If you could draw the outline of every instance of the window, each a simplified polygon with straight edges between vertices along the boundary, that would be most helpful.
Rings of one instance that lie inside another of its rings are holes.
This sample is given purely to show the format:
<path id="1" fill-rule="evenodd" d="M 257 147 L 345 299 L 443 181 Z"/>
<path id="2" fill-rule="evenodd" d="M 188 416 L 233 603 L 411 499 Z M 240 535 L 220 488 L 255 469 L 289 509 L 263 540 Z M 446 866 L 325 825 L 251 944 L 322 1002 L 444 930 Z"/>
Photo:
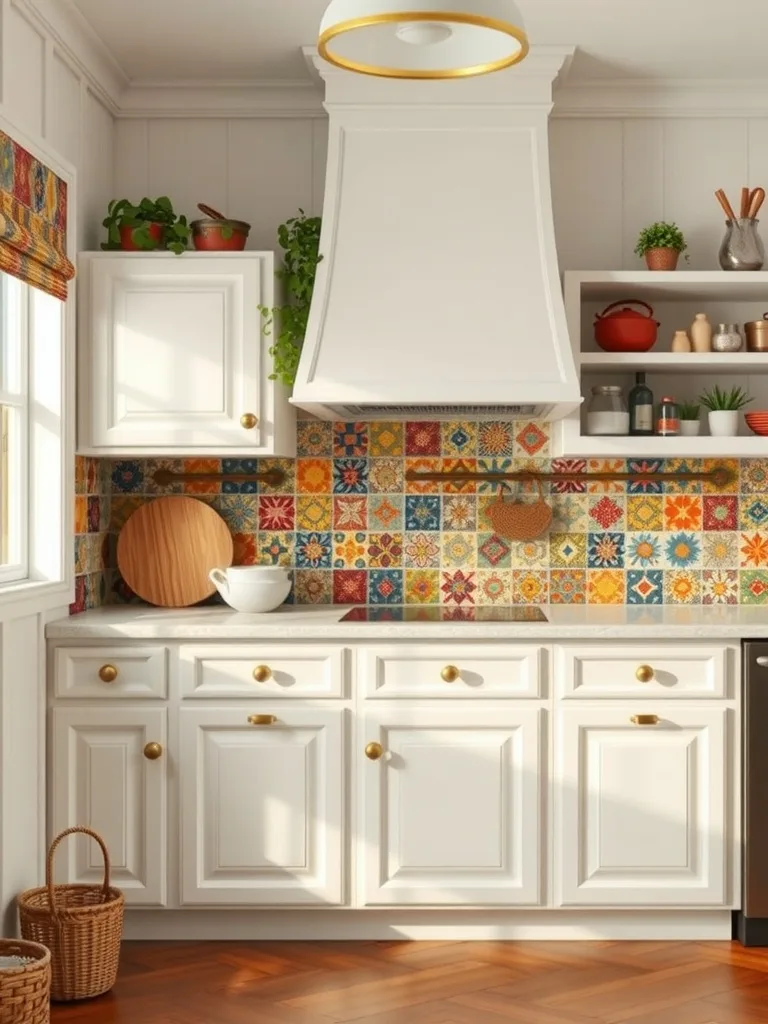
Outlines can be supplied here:
<path id="1" fill-rule="evenodd" d="M 29 553 L 28 549 L 29 477 L 29 324 L 30 286 L 2 272 L 0 276 L 0 420 L 2 443 L 0 451 L 0 583 L 20 580 L 28 577 Z"/>

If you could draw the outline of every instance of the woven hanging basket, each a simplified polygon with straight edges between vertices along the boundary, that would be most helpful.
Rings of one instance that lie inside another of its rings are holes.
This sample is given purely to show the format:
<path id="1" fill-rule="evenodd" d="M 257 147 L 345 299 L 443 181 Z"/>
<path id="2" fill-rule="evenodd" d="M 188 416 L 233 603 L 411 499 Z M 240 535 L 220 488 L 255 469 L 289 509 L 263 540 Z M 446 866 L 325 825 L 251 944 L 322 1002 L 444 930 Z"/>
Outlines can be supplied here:
<path id="1" fill-rule="evenodd" d="M 536 539 L 548 531 L 552 520 L 552 511 L 543 498 L 541 480 L 532 476 L 528 482 L 535 482 L 538 490 L 538 499 L 532 502 L 504 501 L 503 483 L 501 486 L 499 498 L 487 507 L 486 514 L 492 525 L 496 534 L 503 538 L 515 541 L 526 541 Z"/>
<path id="2" fill-rule="evenodd" d="M 0 1024 L 48 1024 L 50 1015 L 51 956 L 48 949 L 36 943 L 12 939 L 0 939 L 0 957 L 19 957 L 33 961 L 20 966 L 0 969 Z"/>
<path id="3" fill-rule="evenodd" d="M 114 985 L 118 971 L 124 908 L 124 897 L 120 891 L 110 886 L 110 860 L 104 840 L 95 832 L 82 826 L 64 830 L 52 843 L 47 856 L 45 886 L 23 892 L 17 900 L 23 937 L 50 948 L 52 973 L 51 1000 L 66 1001 L 94 998 L 110 990 Z M 104 880 L 101 886 L 78 884 L 53 885 L 53 865 L 56 848 L 64 838 L 77 833 L 88 835 L 101 846 L 104 862 Z"/>

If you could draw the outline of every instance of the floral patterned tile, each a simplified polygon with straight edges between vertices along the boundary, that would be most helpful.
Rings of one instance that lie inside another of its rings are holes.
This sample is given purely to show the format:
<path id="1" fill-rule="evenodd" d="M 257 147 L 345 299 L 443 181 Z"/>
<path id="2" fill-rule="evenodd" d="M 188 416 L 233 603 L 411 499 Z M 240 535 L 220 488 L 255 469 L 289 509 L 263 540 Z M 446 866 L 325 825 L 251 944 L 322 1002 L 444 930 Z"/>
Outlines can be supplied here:
<path id="1" fill-rule="evenodd" d="M 461 457 L 473 456 L 477 455 L 478 437 L 478 424 L 473 421 L 449 421 L 441 424 L 441 451 L 444 456 Z"/>
<path id="2" fill-rule="evenodd" d="M 366 604 L 368 597 L 368 573 L 364 570 L 334 570 L 333 575 L 333 583 L 332 598 L 334 604 Z"/>
<path id="3" fill-rule="evenodd" d="M 368 481 L 371 494 L 396 494 L 401 495 L 404 489 L 404 464 L 402 459 L 391 457 L 384 458 L 373 458 L 369 460 L 369 470 Z"/>
<path id="4" fill-rule="evenodd" d="M 741 463 L 740 482 L 740 489 L 743 494 L 757 494 L 764 495 L 768 494 L 768 458 L 763 459 L 752 459 Z"/>
<path id="5" fill-rule="evenodd" d="M 299 494 L 331 494 L 333 487 L 333 463 L 331 459 L 316 457 L 310 458 L 299 458 L 296 463 L 296 489 Z"/>
<path id="6" fill-rule="evenodd" d="M 412 473 L 439 472 L 442 468 L 442 459 L 434 457 L 411 457 L 405 459 L 404 468 L 405 474 Z M 406 480 L 405 485 L 406 494 L 439 494 L 441 485 L 438 481 L 420 480 Z"/>
<path id="7" fill-rule="evenodd" d="M 729 570 L 715 569 L 713 570 L 704 570 L 702 574 L 702 603 L 706 605 L 720 604 L 735 605 L 739 600 L 739 574 L 737 570 Z"/>
<path id="8" fill-rule="evenodd" d="M 333 423 L 312 419 L 310 420 L 299 420 L 297 424 L 297 456 L 306 458 L 321 457 L 325 458 L 333 456 Z"/>
<path id="9" fill-rule="evenodd" d="M 441 502 L 439 496 L 423 495 L 408 495 L 405 499 L 405 530 L 410 531 L 438 531 L 441 526 Z"/>
<path id="10" fill-rule="evenodd" d="M 702 519 L 704 531 L 713 531 L 734 530 L 738 529 L 739 509 L 739 501 L 736 495 L 705 495 L 702 500 Z"/>
<path id="11" fill-rule="evenodd" d="M 584 533 L 588 531 L 589 525 L 589 505 L 586 495 L 568 493 L 570 494 L 553 494 L 550 501 L 553 513 L 552 530 L 563 533 Z"/>
<path id="12" fill-rule="evenodd" d="M 305 531 L 327 531 L 332 528 L 333 516 L 333 507 L 332 498 L 327 495 L 299 495 L 296 501 L 296 528 Z M 357 499 L 364 503 L 366 498 Z M 260 524 L 261 522 L 261 506 L 260 508 Z"/>
<path id="13" fill-rule="evenodd" d="M 665 568 L 676 569 L 687 569 L 697 567 L 701 565 L 702 548 L 701 535 L 687 531 L 673 531 L 659 534 L 662 552 L 662 563 Z"/>
<path id="14" fill-rule="evenodd" d="M 350 532 L 340 531 L 333 534 L 333 568 L 338 569 L 365 569 L 368 564 L 368 535 L 364 532 Z"/>
<path id="15" fill-rule="evenodd" d="M 283 532 L 258 532 L 258 553 L 257 560 L 258 564 L 289 566 L 293 565 L 293 556 L 295 544 L 295 534 Z"/>
<path id="16" fill-rule="evenodd" d="M 513 582 L 512 586 L 513 604 L 546 604 L 549 600 L 549 572 L 543 571 L 520 569 L 516 569 L 512 571 Z"/>
<path id="17" fill-rule="evenodd" d="M 514 434 L 513 455 L 518 456 L 533 456 L 544 457 L 549 455 L 550 449 L 549 424 L 534 421 L 514 421 Z"/>
<path id="18" fill-rule="evenodd" d="M 382 421 L 375 423 L 371 423 L 370 432 L 369 455 L 374 456 L 402 457 L 405 453 L 404 424 L 400 422 L 389 422 Z"/>
<path id="19" fill-rule="evenodd" d="M 444 533 L 442 535 L 442 565 L 446 568 L 476 568 L 478 563 L 477 544 L 477 537 L 475 533 L 460 532 Z"/>
<path id="20" fill-rule="evenodd" d="M 442 498 L 442 521 L 443 529 L 451 531 L 477 531 L 477 498 L 473 495 L 464 494 L 456 495 L 445 494 Z"/>
<path id="21" fill-rule="evenodd" d="M 407 456 L 439 456 L 441 452 L 441 426 L 439 422 L 431 421 L 415 421 L 405 423 L 405 451 Z"/>
<path id="22" fill-rule="evenodd" d="M 311 569 L 297 569 L 295 575 L 295 603 L 300 604 L 331 604 L 333 597 L 333 573 L 325 570 Z"/>
<path id="23" fill-rule="evenodd" d="M 514 439 L 515 423 L 500 421 L 488 421 L 479 424 L 477 451 L 479 456 L 512 456 L 514 452 Z"/>
<path id="24" fill-rule="evenodd" d="M 759 496 L 755 495 L 742 495 L 739 504 L 739 520 L 738 527 L 743 530 L 760 529 L 768 529 L 768 495 Z"/>
<path id="25" fill-rule="evenodd" d="M 703 500 L 700 495 L 665 495 L 664 502 L 664 530 L 679 530 L 698 531 L 702 529 L 703 519 Z"/>
<path id="26" fill-rule="evenodd" d="M 592 495 L 588 497 L 589 507 L 589 521 L 591 530 L 622 532 L 626 529 L 627 519 L 627 511 L 626 500 L 623 496 L 613 495 Z"/>
<path id="27" fill-rule="evenodd" d="M 728 470 L 729 478 L 725 484 L 716 484 L 704 481 L 702 488 L 704 494 L 729 493 L 739 493 L 741 467 L 747 463 L 740 464 L 739 460 L 715 459 L 703 459 L 700 467 L 707 472 L 717 468 L 724 468 Z"/>
<path id="28" fill-rule="evenodd" d="M 424 604 L 438 604 L 440 600 L 440 573 L 438 569 L 405 569 L 405 603 Z"/>
<path id="29" fill-rule="evenodd" d="M 441 603 L 459 605 L 474 605 L 477 586 L 475 580 L 476 572 L 467 570 L 458 569 L 441 572 Z"/>
<path id="30" fill-rule="evenodd" d="M 401 604 L 403 600 L 403 569 L 374 569 L 369 571 L 368 592 L 369 603 L 379 605 Z"/>
<path id="31" fill-rule="evenodd" d="M 383 569 L 398 568 L 403 565 L 403 533 L 384 533 L 369 533 L 368 538 L 368 563 L 371 568 Z"/>
<path id="32" fill-rule="evenodd" d="M 258 501 L 258 522 L 263 530 L 270 531 L 290 531 L 295 529 L 296 523 L 296 504 L 294 496 L 284 495 L 261 495 Z"/>
<path id="33" fill-rule="evenodd" d="M 708 568 L 718 569 L 738 567 L 740 562 L 739 542 L 740 538 L 739 534 L 728 532 L 721 532 L 717 533 L 705 533 L 703 537 L 703 565 Z"/>
<path id="34" fill-rule="evenodd" d="M 627 464 L 625 459 L 589 459 L 587 465 L 587 474 L 608 473 L 627 473 Z M 623 481 L 602 481 L 596 480 L 587 482 L 587 492 L 592 493 L 606 494 L 625 493 L 627 484 Z"/>
<path id="35" fill-rule="evenodd" d="M 549 539 L 538 539 L 530 541 L 517 541 L 511 543 L 511 566 L 516 569 L 534 569 L 543 570 L 549 568 Z"/>
<path id="36" fill-rule="evenodd" d="M 471 473 L 478 470 L 483 460 L 464 458 L 443 458 L 441 468 L 443 472 Z M 475 480 L 465 481 L 446 481 L 442 485 L 444 494 L 474 494 L 478 488 L 478 484 Z"/>
<path id="37" fill-rule="evenodd" d="M 440 563 L 440 535 L 437 531 L 405 532 L 403 546 L 404 554 L 404 563 L 407 567 L 420 568 L 437 568 Z"/>
<path id="38" fill-rule="evenodd" d="M 664 508 L 662 496 L 649 495 L 637 496 L 633 495 L 627 497 L 627 530 L 632 531 L 660 531 L 664 529 Z"/>
<path id="39" fill-rule="evenodd" d="M 664 602 L 671 604 L 701 604 L 701 574 L 699 570 L 686 569 L 684 570 L 667 570 L 664 574 Z"/>
<path id="40" fill-rule="evenodd" d="M 508 605 L 512 603 L 513 597 L 513 578 L 510 570 L 500 569 L 482 569 L 475 574 L 476 592 L 476 604 L 485 606 L 496 605 Z"/>
<path id="41" fill-rule="evenodd" d="M 573 459 L 560 458 L 552 460 L 551 471 L 555 473 L 585 475 L 587 470 L 587 461 L 583 459 Z M 552 481 L 552 493 L 562 494 L 569 493 L 586 493 L 588 488 L 587 479 L 582 480 L 572 480 Z"/>
<path id="42" fill-rule="evenodd" d="M 143 491 L 144 478 L 142 466 L 140 460 L 119 460 L 112 463 L 111 480 L 113 492 L 128 493 L 139 493 Z M 199 460 L 185 460 L 185 472 L 192 472 L 196 470 L 187 469 L 187 462 L 196 465 Z M 215 460 L 208 460 L 215 463 Z"/>
<path id="43" fill-rule="evenodd" d="M 368 530 L 368 503 L 370 499 L 366 496 L 351 495 L 333 497 L 332 516 L 333 528 L 339 530 Z M 318 523 L 312 523 L 313 528 L 322 528 Z M 323 499 L 307 499 L 317 501 Z"/>
<path id="44" fill-rule="evenodd" d="M 649 569 L 661 565 L 663 558 L 662 535 L 658 533 L 639 532 L 625 534 L 625 564 L 629 567 L 636 567 L 642 569 Z"/>
<path id="45" fill-rule="evenodd" d="M 254 533 L 259 529 L 258 505 L 253 496 L 243 495 L 218 495 L 212 505 L 225 521 L 232 532 Z"/>
<path id="46" fill-rule="evenodd" d="M 588 538 L 588 559 L 587 564 L 590 569 L 616 569 L 624 567 L 625 542 L 625 535 L 621 533 L 606 532 L 604 533 L 589 533 Z"/>
<path id="47" fill-rule="evenodd" d="M 582 569 L 552 569 L 550 573 L 550 603 L 555 604 L 586 604 L 587 576 L 586 571 Z"/>
<path id="48" fill-rule="evenodd" d="M 742 533 L 740 537 L 740 567 L 745 569 L 754 568 L 760 568 L 768 566 L 768 532 L 760 531 L 755 531 L 748 533 Z"/>

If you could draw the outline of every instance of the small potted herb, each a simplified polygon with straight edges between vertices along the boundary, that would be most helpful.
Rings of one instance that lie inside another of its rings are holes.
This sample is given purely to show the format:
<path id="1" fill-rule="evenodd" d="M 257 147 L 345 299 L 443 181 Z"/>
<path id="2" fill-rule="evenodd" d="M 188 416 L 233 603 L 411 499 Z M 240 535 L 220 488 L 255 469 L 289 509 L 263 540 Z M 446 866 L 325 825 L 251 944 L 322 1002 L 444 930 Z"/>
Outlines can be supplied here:
<path id="1" fill-rule="evenodd" d="M 307 326 L 317 267 L 322 258 L 319 252 L 321 217 L 308 217 L 300 208 L 299 213 L 278 228 L 278 241 L 284 252 L 283 269 L 276 271 L 276 276 L 285 284 L 287 303 L 270 309 L 260 305 L 260 311 L 265 320 L 265 334 L 270 334 L 277 319 L 277 332 L 269 354 L 273 357 L 273 373 L 269 379 L 278 379 L 287 387 L 292 388 L 294 383 Z"/>
<path id="2" fill-rule="evenodd" d="M 701 407 L 699 403 L 683 401 L 679 404 L 680 430 L 681 436 L 698 436 L 700 432 L 700 411 Z"/>
<path id="3" fill-rule="evenodd" d="M 735 386 L 729 390 L 722 390 L 716 385 L 711 389 L 702 393 L 699 398 L 699 402 L 709 410 L 708 415 L 710 434 L 714 436 L 737 436 L 739 423 L 739 411 L 753 400 L 741 387 Z"/>
<path id="4" fill-rule="evenodd" d="M 656 271 L 667 271 L 676 270 L 680 253 L 686 253 L 687 245 L 683 233 L 674 222 L 656 222 L 641 231 L 634 251 L 640 258 L 644 257 L 649 270 Z"/>
<path id="5" fill-rule="evenodd" d="M 191 231 L 184 216 L 177 216 L 168 197 L 164 196 L 154 200 L 144 197 L 137 206 L 125 199 L 111 201 L 108 208 L 108 215 L 102 222 L 108 233 L 108 240 L 100 246 L 104 250 L 145 251 L 169 250 L 179 255 L 186 250 Z"/>

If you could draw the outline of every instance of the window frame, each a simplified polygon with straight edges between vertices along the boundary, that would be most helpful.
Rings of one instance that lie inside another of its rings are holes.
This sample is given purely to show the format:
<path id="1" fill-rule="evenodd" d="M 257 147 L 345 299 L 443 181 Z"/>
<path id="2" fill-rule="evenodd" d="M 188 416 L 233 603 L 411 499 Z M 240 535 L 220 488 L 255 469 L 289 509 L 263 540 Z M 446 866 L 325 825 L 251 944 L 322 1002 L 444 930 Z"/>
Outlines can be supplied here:
<path id="1" fill-rule="evenodd" d="M 29 286 L 5 273 L 0 273 L 0 361 L 0 517 L 2 525 L 0 533 L 0 585 L 29 579 L 29 452 L 30 418 L 29 399 L 30 385 L 29 362 L 30 343 L 29 320 L 31 298 Z M 16 350 L 15 371 L 10 368 L 8 357 L 12 344 Z M 6 309 L 13 309 L 15 315 L 8 319 L 4 314 Z"/>

